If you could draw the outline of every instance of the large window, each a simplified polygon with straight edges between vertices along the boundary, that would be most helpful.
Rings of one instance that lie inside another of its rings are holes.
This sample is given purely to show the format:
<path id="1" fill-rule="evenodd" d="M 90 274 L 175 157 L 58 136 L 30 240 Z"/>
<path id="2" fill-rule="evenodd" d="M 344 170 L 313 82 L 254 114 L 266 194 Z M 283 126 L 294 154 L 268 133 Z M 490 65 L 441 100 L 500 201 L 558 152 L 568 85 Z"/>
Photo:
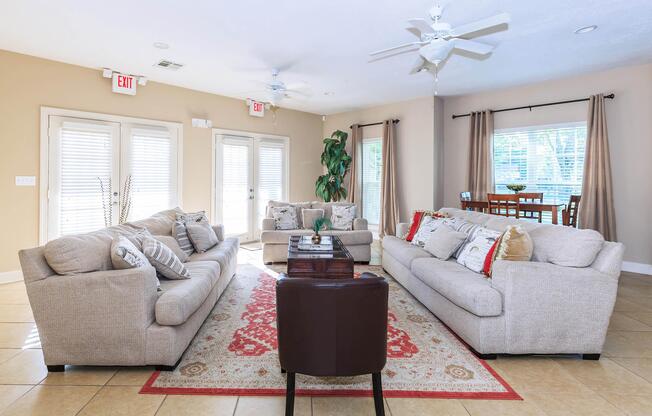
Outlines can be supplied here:
<path id="1" fill-rule="evenodd" d="M 379 225 L 381 190 L 382 158 L 382 143 L 380 138 L 363 139 L 362 147 L 362 216 L 367 219 L 370 225 L 375 226 Z"/>
<path id="2" fill-rule="evenodd" d="M 526 192 L 543 192 L 545 201 L 567 203 L 571 194 L 581 194 L 586 138 L 586 123 L 569 123 L 568 124 L 504 130 L 497 130 L 494 134 L 494 174 L 497 193 L 511 193 L 505 186 L 511 184 L 523 184 L 527 186 Z"/>

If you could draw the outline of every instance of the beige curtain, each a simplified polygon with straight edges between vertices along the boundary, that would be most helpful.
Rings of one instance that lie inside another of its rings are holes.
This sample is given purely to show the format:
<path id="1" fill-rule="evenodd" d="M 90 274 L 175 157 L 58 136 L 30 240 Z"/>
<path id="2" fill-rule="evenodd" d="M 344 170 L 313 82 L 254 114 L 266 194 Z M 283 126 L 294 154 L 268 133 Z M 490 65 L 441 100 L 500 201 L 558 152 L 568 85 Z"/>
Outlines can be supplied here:
<path id="1" fill-rule="evenodd" d="M 387 235 L 395 235 L 396 229 L 396 225 L 399 221 L 399 212 L 396 185 L 396 164 L 395 123 L 391 120 L 387 120 L 383 122 L 382 145 L 382 164 L 381 187 L 381 196 L 379 233 L 380 237 Z"/>
<path id="2" fill-rule="evenodd" d="M 604 94 L 590 96 L 587 123 L 587 136 L 581 200 L 579 206 L 579 212 L 578 219 L 580 228 L 585 228 L 597 230 L 609 241 L 616 241 L 616 227 L 613 197 L 610 157 Z"/>
<path id="3" fill-rule="evenodd" d="M 478 112 L 472 112 L 470 115 L 470 153 L 468 172 L 467 191 L 471 191 L 473 199 L 484 199 L 488 193 L 494 193 L 493 154 L 493 130 L 494 132 L 493 113 L 489 110 Z"/>
<path id="4" fill-rule="evenodd" d="M 349 172 L 349 184 L 347 196 L 347 201 L 357 204 L 360 204 L 360 186 L 361 158 L 362 129 L 357 123 L 351 126 L 352 133 L 350 140 L 350 155 L 352 159 Z"/>

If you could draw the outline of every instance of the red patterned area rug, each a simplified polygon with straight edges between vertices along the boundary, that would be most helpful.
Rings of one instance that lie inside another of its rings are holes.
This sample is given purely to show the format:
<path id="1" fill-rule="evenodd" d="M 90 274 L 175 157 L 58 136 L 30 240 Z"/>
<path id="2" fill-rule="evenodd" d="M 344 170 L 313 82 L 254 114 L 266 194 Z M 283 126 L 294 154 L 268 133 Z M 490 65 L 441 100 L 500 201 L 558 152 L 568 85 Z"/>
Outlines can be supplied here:
<path id="1" fill-rule="evenodd" d="M 263 270 L 251 265 L 239 265 L 238 272 L 185 353 L 179 366 L 172 372 L 154 372 L 140 392 L 155 394 L 240 395 L 285 395 L 285 375 L 281 373 L 278 359 L 275 320 L 275 284 L 277 273 L 269 269 Z M 479 359 L 431 313 L 395 281 L 389 277 L 390 290 L 389 303 L 388 360 L 382 374 L 384 395 L 390 397 L 464 398 L 520 400 L 519 395 L 485 362 Z M 371 396 L 371 376 L 343 377 L 315 377 L 296 374 L 296 395 L 317 396 Z M 380 266 L 356 266 L 356 272 L 370 271 L 379 274 L 384 274 Z"/>

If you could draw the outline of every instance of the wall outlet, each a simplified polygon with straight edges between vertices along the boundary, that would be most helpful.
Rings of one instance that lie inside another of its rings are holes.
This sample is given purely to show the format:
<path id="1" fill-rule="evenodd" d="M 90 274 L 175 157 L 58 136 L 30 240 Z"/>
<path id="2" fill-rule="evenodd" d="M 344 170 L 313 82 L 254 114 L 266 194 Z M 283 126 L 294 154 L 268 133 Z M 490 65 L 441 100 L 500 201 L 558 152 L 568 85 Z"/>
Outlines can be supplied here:
<path id="1" fill-rule="evenodd" d="M 36 177 L 34 176 L 16 176 L 15 179 L 15 185 L 18 186 L 26 186 L 31 187 L 36 186 Z"/>

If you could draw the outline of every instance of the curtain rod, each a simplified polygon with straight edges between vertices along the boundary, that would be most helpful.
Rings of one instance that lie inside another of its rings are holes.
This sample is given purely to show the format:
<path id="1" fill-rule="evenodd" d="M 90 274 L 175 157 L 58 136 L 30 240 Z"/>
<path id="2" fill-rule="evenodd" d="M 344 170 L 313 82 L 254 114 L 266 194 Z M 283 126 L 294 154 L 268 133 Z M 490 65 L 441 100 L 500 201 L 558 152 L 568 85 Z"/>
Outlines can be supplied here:
<path id="1" fill-rule="evenodd" d="M 383 122 L 379 122 L 373 123 L 357 125 L 360 127 L 366 127 L 371 126 L 380 125 L 384 123 L 384 120 Z M 394 123 L 399 123 L 400 121 L 400 119 L 392 119 L 391 121 Z M 354 126 L 352 125 L 349 127 L 351 128 Z"/>
<path id="2" fill-rule="evenodd" d="M 525 109 L 529 109 L 548 106 L 565 104 L 589 101 L 589 98 L 581 98 L 583 99 L 578 99 L 562 101 L 531 105 L 517 107 L 507 108 L 495 110 L 491 110 L 492 113 L 496 113 L 510 111 Z M 471 113 L 464 114 L 452 115 L 452 119 L 460 118 L 465 117 L 469 117 Z M 604 96 L 604 97 L 608 99 L 614 99 L 616 94 L 612 93 Z"/>

